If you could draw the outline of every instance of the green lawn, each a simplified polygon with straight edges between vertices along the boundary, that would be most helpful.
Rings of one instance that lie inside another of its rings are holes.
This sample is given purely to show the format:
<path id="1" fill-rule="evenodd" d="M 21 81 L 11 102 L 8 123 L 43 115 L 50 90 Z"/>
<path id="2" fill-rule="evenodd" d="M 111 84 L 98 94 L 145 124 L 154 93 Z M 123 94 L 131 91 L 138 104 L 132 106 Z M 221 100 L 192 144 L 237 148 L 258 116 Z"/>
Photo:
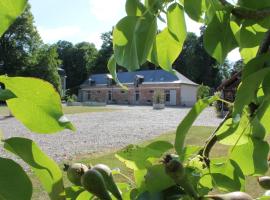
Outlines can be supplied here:
<path id="1" fill-rule="evenodd" d="M 90 164 L 94 165 L 98 163 L 103 163 L 108 165 L 112 168 L 120 168 L 121 172 L 133 179 L 132 171 L 125 167 L 125 165 L 116 159 L 114 155 L 118 150 L 107 150 L 107 152 L 94 153 L 87 155 L 82 155 L 75 157 L 70 161 L 66 161 L 69 163 L 77 162 L 81 162 L 86 164 Z M 203 145 L 205 141 L 214 129 L 213 127 L 192 127 L 188 135 L 186 142 L 187 144 L 198 145 Z M 256 182 L 256 178 L 253 177 L 248 179 L 246 186 L 247 191 L 254 197 L 260 196 L 263 192 Z M 158 137 L 152 140 L 147 141 L 141 144 L 141 145 L 145 146 L 151 142 L 159 140 L 169 141 L 169 142 L 173 143 L 174 139 L 174 135 L 173 131 L 168 133 L 165 133 Z M 34 189 L 35 193 L 33 199 L 37 199 L 42 200 L 46 199 L 45 194 L 40 187 L 36 179 L 32 176 L 36 186 Z M 212 149 L 211 157 L 226 155 L 227 147 L 222 145 L 217 145 Z M 64 181 L 66 185 L 71 185 L 67 180 L 65 173 L 64 174 Z M 122 181 L 125 180 L 121 177 L 116 177 L 117 181 Z"/>
<path id="2" fill-rule="evenodd" d="M 63 106 L 63 112 L 66 114 L 86 113 L 93 112 L 109 112 L 117 110 L 115 109 L 99 106 L 94 107 L 86 106 Z M 5 106 L 0 106 L 0 116 L 7 116 L 9 115 L 9 111 L 7 107 Z"/>

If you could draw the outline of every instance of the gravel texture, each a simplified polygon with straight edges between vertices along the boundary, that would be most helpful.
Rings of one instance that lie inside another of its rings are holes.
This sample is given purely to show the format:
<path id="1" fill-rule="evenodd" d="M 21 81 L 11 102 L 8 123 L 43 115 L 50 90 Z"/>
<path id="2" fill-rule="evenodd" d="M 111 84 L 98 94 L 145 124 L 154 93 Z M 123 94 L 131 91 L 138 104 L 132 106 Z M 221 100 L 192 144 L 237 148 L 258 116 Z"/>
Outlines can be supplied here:
<path id="1" fill-rule="evenodd" d="M 182 120 L 189 110 L 189 108 L 166 108 L 163 110 L 154 110 L 149 106 L 107 106 L 119 109 L 112 112 L 107 112 L 87 113 L 68 115 L 67 116 L 77 128 L 77 132 L 72 132 L 67 130 L 51 135 L 44 135 L 32 133 L 23 126 L 15 118 L 8 118 L 4 120 L 0 120 L 0 126 L 3 132 L 4 138 L 15 137 L 13 136 L 26 137 L 32 139 L 40 145 L 41 149 L 58 162 L 69 159 L 75 155 L 96 152 L 101 152 L 105 150 L 119 148 L 123 147 L 131 143 L 137 143 L 141 141 L 150 139 L 162 133 L 175 130 L 181 119 Z M 222 119 L 216 118 L 214 108 L 207 108 L 196 121 L 194 125 L 201 126 L 216 126 L 220 123 Z M 0 146 L 0 155 L 6 157 L 11 157 L 3 150 Z"/>

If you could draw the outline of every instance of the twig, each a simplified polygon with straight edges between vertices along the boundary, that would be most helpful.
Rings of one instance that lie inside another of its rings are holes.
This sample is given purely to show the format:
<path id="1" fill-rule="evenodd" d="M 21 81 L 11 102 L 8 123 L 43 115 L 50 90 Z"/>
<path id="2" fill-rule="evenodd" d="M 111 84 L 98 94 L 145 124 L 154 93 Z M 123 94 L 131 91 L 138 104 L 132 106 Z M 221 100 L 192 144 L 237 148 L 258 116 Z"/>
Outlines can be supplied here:
<path id="1" fill-rule="evenodd" d="M 223 120 L 210 136 L 207 140 L 204 147 L 203 146 L 202 152 L 202 156 L 205 162 L 205 163 L 209 169 L 210 163 L 209 155 L 211 150 L 218 140 L 217 141 L 217 137 L 216 135 L 217 131 L 221 128 L 228 118 L 229 119 L 231 116 L 232 112 L 230 111 L 225 117 Z"/>
<path id="2" fill-rule="evenodd" d="M 219 0 L 219 1 L 223 6 L 231 8 L 231 13 L 235 16 L 239 18 L 246 19 L 254 19 L 256 20 L 265 18 L 269 16 L 270 16 L 270 8 L 267 8 L 256 10 L 244 7 L 235 6 L 227 1 L 225 0 Z"/>
<path id="3" fill-rule="evenodd" d="M 261 44 L 257 53 L 257 56 L 268 52 L 270 44 L 270 31 L 269 29 L 266 33 L 265 37 Z"/>

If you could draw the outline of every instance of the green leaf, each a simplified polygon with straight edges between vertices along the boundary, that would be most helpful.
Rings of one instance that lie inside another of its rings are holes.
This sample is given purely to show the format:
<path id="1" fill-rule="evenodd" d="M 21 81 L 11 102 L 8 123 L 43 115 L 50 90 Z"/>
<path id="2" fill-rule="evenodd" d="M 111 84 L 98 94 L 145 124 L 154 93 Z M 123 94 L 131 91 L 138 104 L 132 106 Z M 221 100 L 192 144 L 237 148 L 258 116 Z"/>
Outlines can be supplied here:
<path id="1" fill-rule="evenodd" d="M 16 95 L 9 90 L 7 89 L 0 89 L 0 99 L 1 101 L 5 101 L 13 98 L 16 98 Z"/>
<path id="2" fill-rule="evenodd" d="M 175 185 L 175 183 L 165 172 L 164 165 L 160 164 L 159 165 L 155 165 L 148 168 L 147 167 L 147 172 L 145 176 L 144 175 L 145 181 L 146 190 L 150 192 L 158 192 L 165 189 Z"/>
<path id="3" fill-rule="evenodd" d="M 153 44 L 157 30 L 157 24 L 156 17 L 149 15 L 143 16 L 145 17 L 129 16 L 125 17 L 119 21 L 114 29 L 113 34 L 113 40 L 115 57 L 116 63 L 130 70 L 134 70 L 139 69 L 140 65 L 146 62 L 147 57 Z"/>
<path id="4" fill-rule="evenodd" d="M 117 68 L 115 59 L 114 55 L 112 55 L 109 60 L 107 66 L 108 69 L 113 78 L 117 84 L 121 87 L 126 90 L 128 90 L 128 88 L 121 83 L 117 77 L 116 66 Z"/>
<path id="5" fill-rule="evenodd" d="M 164 0 L 145 0 L 145 4 L 146 8 L 151 12 L 149 13 L 156 14 L 157 14 L 159 10 L 163 9 L 162 8 L 162 4 Z"/>
<path id="6" fill-rule="evenodd" d="M 261 55 L 250 61 L 246 66 L 243 71 L 242 82 L 237 91 L 234 106 L 233 117 L 238 116 L 236 115 L 241 115 L 244 107 L 253 101 L 256 96 L 256 92 L 264 79 L 265 76 L 270 72 L 270 68 L 265 66 L 269 66 L 269 62 L 270 60 L 268 56 L 266 55 Z"/>
<path id="7" fill-rule="evenodd" d="M 12 160 L 4 158 L 0 158 L 0 199 L 3 200 L 27 200 L 31 199 L 32 193 L 32 184 L 29 178 L 21 166 Z"/>
<path id="8" fill-rule="evenodd" d="M 15 137 L 5 140 L 4 148 L 18 156 L 31 167 L 37 177 L 38 177 L 44 188 L 47 192 L 52 200 L 60 200 L 65 199 L 65 192 L 62 177 L 62 173 L 57 164 L 43 152 L 40 149 L 31 139 L 21 138 Z"/>
<path id="9" fill-rule="evenodd" d="M 269 147 L 268 143 L 259 139 L 254 138 L 250 138 L 249 142 L 246 144 L 238 146 L 236 146 L 231 149 L 231 153 L 230 157 L 239 165 L 245 175 L 263 175 L 268 169 L 267 156 L 268 158 Z"/>
<path id="10" fill-rule="evenodd" d="M 180 159 L 182 162 L 187 161 L 190 157 L 195 156 L 197 155 L 199 151 L 202 147 L 198 146 L 195 146 L 189 145 L 185 147 L 181 155 L 180 154 Z"/>
<path id="11" fill-rule="evenodd" d="M 204 46 L 207 52 L 218 61 L 218 62 L 223 63 L 228 53 L 232 50 L 237 47 L 237 44 L 231 29 L 230 24 L 230 14 L 229 12 L 221 11 L 217 11 L 214 16 L 213 18 L 207 27 L 204 34 Z"/>
<path id="12" fill-rule="evenodd" d="M 142 193 L 138 196 L 137 200 L 163 200 L 164 198 L 163 194 L 162 193 L 162 192 L 151 193 L 147 191 L 143 193 Z"/>
<path id="13" fill-rule="evenodd" d="M 185 20 L 183 7 L 178 4 L 179 3 L 174 3 L 168 8 L 167 13 L 167 21 L 169 33 L 181 44 L 183 45 L 184 42 L 186 38 L 187 34 Z"/>
<path id="14" fill-rule="evenodd" d="M 247 48 L 240 48 L 240 53 L 243 60 L 245 64 L 252 60 L 252 59 L 256 57 L 259 47 L 260 46 L 255 46 L 257 47 Z"/>
<path id="15" fill-rule="evenodd" d="M 159 66 L 163 69 L 170 72 L 173 72 L 172 65 L 181 52 L 182 50 L 183 43 L 178 42 L 169 32 L 167 28 L 157 35 L 156 40 L 149 55 L 148 56 L 148 60 L 153 63 Z"/>
<path id="16" fill-rule="evenodd" d="M 93 199 L 94 196 L 90 193 L 86 191 L 84 191 L 80 193 L 76 199 L 77 200 L 89 200 Z"/>
<path id="17" fill-rule="evenodd" d="M 218 96 L 214 96 L 210 98 L 201 99 L 197 101 L 197 102 L 189 112 L 180 124 L 178 125 L 176 133 L 175 144 L 175 148 L 179 156 L 181 156 L 182 152 L 183 152 L 184 144 L 185 139 L 188 132 L 193 123 L 202 111 L 212 103 L 215 101 L 216 101 L 220 98 Z"/>
<path id="18" fill-rule="evenodd" d="M 124 162 L 127 167 L 131 169 L 137 170 L 146 168 L 146 166 L 151 166 L 151 162 L 146 159 L 151 158 L 159 158 L 167 151 L 173 147 L 170 143 L 161 141 L 157 141 L 145 147 L 130 145 L 125 148 L 119 152 L 115 155 L 121 162 Z"/>
<path id="19" fill-rule="evenodd" d="M 242 145 L 248 143 L 251 131 L 250 121 L 247 115 L 243 115 L 241 119 L 239 124 L 235 125 L 233 122 L 232 118 L 226 120 L 224 124 L 221 127 L 216 133 L 218 139 L 220 144 L 227 145 L 235 145 L 237 141 L 237 145 Z"/>
<path id="20" fill-rule="evenodd" d="M 147 59 L 151 62 L 169 72 L 173 72 L 172 65 L 181 52 L 187 34 L 183 8 L 178 4 L 175 3 L 170 6 L 167 13 L 168 28 L 166 28 L 156 36 L 156 39 L 149 54 Z"/>
<path id="21" fill-rule="evenodd" d="M 4 84 L 6 89 L 12 91 L 17 98 L 14 98 L 7 100 L 7 104 L 13 115 L 19 120 L 28 128 L 33 132 L 42 133 L 53 133 L 62 130 L 66 128 L 74 130 L 73 125 L 67 120 L 65 120 L 64 115 L 62 111 L 61 100 L 59 95 L 50 83 L 44 81 L 36 78 L 14 77 L 0 76 L 0 82 Z"/>
<path id="22" fill-rule="evenodd" d="M 184 3 L 184 8 L 189 17 L 194 20 L 198 22 L 202 22 L 203 20 L 203 13 L 204 13 L 206 9 L 205 0 L 185 0 Z"/>
<path id="23" fill-rule="evenodd" d="M 0 0 L 0 9 L 1 7 L 0 16 L 0 38 L 3 34 L 15 20 L 18 16 L 22 14 L 26 6 L 27 0 Z"/>
<path id="24" fill-rule="evenodd" d="M 146 189 L 144 176 L 145 176 L 147 172 L 146 168 L 139 170 L 134 170 L 134 178 L 136 185 L 137 190 L 140 192 L 145 191 Z"/>
<path id="25" fill-rule="evenodd" d="M 211 163 L 210 167 L 211 175 L 213 179 L 213 185 L 214 185 L 220 190 L 228 192 L 235 191 L 244 191 L 245 187 L 245 178 L 243 173 L 240 168 L 234 160 L 227 160 L 227 158 L 217 158 L 215 159 L 211 159 Z M 244 157 L 244 154 L 242 154 L 242 157 Z"/>
<path id="26" fill-rule="evenodd" d="M 210 23 L 215 16 L 217 11 L 222 11 L 226 9 L 220 2 L 221 1 L 212 1 L 206 0 L 205 3 L 206 9 L 205 16 L 205 20 L 204 20 L 207 25 Z"/>
<path id="27" fill-rule="evenodd" d="M 128 16 L 142 16 L 146 9 L 142 3 L 141 4 L 140 0 L 126 0 L 125 9 L 126 7 L 126 12 Z"/>
<path id="28" fill-rule="evenodd" d="M 231 20 L 230 25 L 234 35 L 239 45 L 241 55 L 245 63 L 247 63 L 252 59 L 256 57 L 259 46 L 261 42 L 265 36 L 265 34 L 268 29 L 267 29 L 263 27 L 255 21 L 251 20 L 242 20 L 239 22 L 236 20 Z"/>
<path id="29" fill-rule="evenodd" d="M 80 193 L 84 191 L 84 188 L 83 188 L 79 186 L 73 186 L 65 188 L 66 198 L 66 200 L 76 200 L 77 196 L 79 196 Z"/>

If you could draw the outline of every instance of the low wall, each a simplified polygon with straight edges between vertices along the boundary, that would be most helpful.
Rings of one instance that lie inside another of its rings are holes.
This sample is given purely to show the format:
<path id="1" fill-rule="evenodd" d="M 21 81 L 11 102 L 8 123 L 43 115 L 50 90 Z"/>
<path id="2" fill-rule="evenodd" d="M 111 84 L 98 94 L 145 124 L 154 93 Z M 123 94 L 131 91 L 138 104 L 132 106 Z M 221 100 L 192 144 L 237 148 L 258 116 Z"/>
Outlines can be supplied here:
<path id="1" fill-rule="evenodd" d="M 106 102 L 67 102 L 66 105 L 69 106 L 105 106 L 107 105 Z"/>

